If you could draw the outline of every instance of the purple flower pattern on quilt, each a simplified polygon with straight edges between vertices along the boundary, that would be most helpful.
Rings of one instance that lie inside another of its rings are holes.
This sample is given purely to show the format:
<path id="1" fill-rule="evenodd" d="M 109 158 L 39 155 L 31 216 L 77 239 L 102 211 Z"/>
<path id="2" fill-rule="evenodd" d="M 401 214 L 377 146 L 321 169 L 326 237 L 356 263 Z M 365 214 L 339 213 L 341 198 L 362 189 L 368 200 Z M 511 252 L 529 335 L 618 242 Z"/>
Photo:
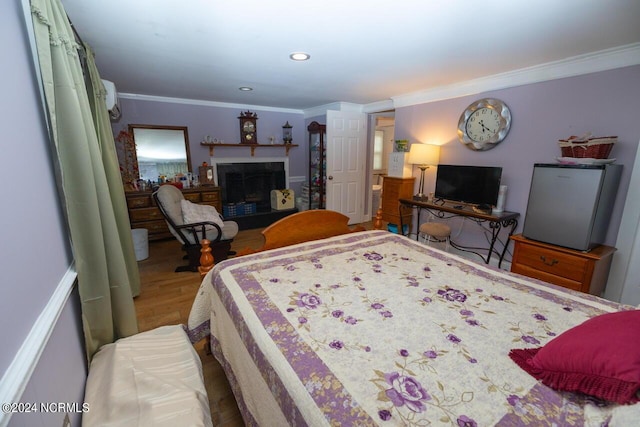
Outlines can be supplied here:
<path id="1" fill-rule="evenodd" d="M 396 372 L 384 375 L 391 388 L 386 390 L 386 395 L 396 407 L 406 406 L 410 411 L 420 413 L 427 409 L 424 402 L 431 399 L 428 393 L 424 390 L 419 382 L 413 377 L 401 375 Z"/>
<path id="2" fill-rule="evenodd" d="M 466 301 L 467 297 L 464 293 L 456 289 L 451 288 L 442 289 L 438 290 L 438 295 L 449 301 L 462 303 Z"/>
<path id="3" fill-rule="evenodd" d="M 317 308 L 322 302 L 320 298 L 316 295 L 311 294 L 307 293 L 303 293 L 298 296 L 297 306 L 306 308 L 313 309 Z"/>
<path id="4" fill-rule="evenodd" d="M 461 427 L 477 427 L 478 425 L 474 420 L 470 418 L 465 415 L 461 415 L 456 421 L 458 426 Z"/>

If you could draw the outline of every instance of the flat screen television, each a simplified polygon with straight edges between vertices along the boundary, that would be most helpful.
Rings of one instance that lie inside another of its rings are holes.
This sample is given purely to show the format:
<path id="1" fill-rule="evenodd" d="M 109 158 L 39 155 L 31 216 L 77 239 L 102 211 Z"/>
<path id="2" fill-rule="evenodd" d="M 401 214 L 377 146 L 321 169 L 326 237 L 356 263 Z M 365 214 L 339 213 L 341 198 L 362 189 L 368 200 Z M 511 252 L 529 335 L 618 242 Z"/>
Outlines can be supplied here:
<path id="1" fill-rule="evenodd" d="M 445 165 L 440 164 L 437 168 L 437 172 L 434 198 L 477 205 L 485 205 L 496 206 L 501 181 L 502 167 L 497 167 L 475 166 Z"/>

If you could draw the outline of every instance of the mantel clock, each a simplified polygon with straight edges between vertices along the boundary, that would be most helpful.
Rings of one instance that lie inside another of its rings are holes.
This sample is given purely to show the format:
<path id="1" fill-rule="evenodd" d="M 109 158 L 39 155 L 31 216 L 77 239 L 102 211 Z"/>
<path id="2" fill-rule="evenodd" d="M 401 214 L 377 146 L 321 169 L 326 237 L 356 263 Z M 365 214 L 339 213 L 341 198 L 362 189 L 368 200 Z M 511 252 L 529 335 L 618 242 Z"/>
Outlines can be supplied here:
<path id="1" fill-rule="evenodd" d="M 257 137 L 257 113 L 253 113 L 249 111 L 245 112 L 241 112 L 241 115 L 238 117 L 240 126 L 240 144 L 258 144 Z"/>

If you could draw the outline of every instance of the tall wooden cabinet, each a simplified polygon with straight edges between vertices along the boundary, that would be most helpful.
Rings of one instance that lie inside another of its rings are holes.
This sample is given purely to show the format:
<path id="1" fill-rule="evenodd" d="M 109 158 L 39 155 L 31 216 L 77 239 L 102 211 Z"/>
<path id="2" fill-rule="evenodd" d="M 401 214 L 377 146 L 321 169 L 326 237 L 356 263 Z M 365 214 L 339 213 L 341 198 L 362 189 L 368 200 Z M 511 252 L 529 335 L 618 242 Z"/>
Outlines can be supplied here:
<path id="1" fill-rule="evenodd" d="M 324 209 L 326 205 L 326 126 L 315 121 L 308 126 L 309 144 L 309 181 L 308 185 L 309 199 L 309 209 Z"/>
<path id="2" fill-rule="evenodd" d="M 404 178 L 386 176 L 383 180 L 382 195 L 381 199 L 382 219 L 391 224 L 400 225 L 399 198 L 412 198 L 414 191 L 414 177 Z M 412 211 L 407 209 L 407 213 L 402 215 L 402 223 L 407 226 L 409 230 L 411 229 Z"/>
<path id="3" fill-rule="evenodd" d="M 149 240 L 157 240 L 172 237 L 164 219 L 152 196 L 152 191 L 137 191 L 133 192 L 125 192 L 131 228 L 144 228 L 148 230 L 148 236 Z M 222 214 L 222 200 L 219 187 L 209 186 L 203 186 L 198 188 L 186 189 L 181 190 L 185 198 L 193 203 L 213 205 Z"/>

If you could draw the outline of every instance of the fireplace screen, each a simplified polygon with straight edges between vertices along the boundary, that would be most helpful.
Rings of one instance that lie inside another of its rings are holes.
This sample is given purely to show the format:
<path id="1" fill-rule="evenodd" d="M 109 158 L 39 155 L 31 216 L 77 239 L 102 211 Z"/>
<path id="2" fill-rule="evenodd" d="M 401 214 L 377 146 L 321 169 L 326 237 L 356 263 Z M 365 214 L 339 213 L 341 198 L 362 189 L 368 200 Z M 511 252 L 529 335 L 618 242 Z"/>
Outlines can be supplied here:
<path id="1" fill-rule="evenodd" d="M 221 163 L 217 164 L 217 171 L 218 185 L 221 189 L 222 199 L 222 204 L 243 203 L 255 203 L 257 212 L 266 212 L 271 211 L 270 195 L 272 190 L 286 188 L 286 176 L 283 162 L 264 162 L 260 163 Z"/>

